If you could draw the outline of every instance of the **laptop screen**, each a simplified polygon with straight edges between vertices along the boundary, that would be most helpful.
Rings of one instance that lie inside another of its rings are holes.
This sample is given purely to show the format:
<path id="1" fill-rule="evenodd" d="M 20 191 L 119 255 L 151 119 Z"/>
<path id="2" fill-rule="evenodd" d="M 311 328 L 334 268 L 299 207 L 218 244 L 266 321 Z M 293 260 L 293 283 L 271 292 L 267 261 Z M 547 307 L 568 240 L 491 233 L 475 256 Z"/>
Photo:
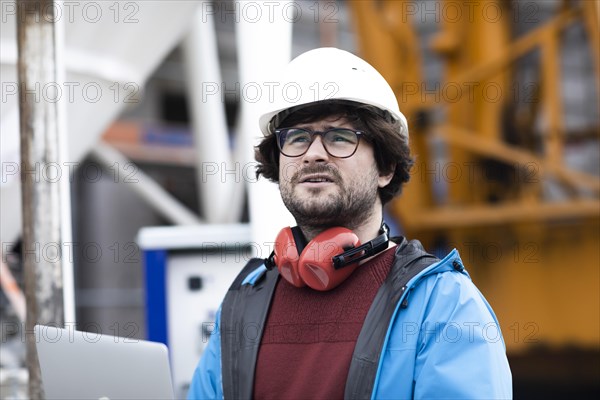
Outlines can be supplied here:
<path id="1" fill-rule="evenodd" d="M 40 365 L 44 390 L 47 399 L 100 399 L 104 400 L 117 399 L 173 399 L 173 389 L 167 348 L 164 344 L 87 332 L 41 325 L 35 325 L 36 344 Z"/>

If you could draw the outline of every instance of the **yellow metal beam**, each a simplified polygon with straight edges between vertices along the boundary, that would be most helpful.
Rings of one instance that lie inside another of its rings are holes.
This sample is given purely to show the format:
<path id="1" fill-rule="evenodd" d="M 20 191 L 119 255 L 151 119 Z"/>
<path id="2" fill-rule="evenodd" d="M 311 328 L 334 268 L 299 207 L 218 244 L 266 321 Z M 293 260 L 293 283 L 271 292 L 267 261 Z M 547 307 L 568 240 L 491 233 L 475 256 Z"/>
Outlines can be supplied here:
<path id="1" fill-rule="evenodd" d="M 598 92 L 600 93 L 600 0 L 587 0 L 582 2 L 584 22 L 586 26 L 592 54 L 595 65 L 594 65 L 596 73 L 596 84 Z"/>
<path id="2" fill-rule="evenodd" d="M 439 207 L 435 209 L 418 212 L 412 211 L 402 220 L 406 229 L 415 232 L 431 230 L 438 231 L 449 229 L 498 226 L 496 225 L 520 224 L 530 222 L 549 222 L 567 220 L 580 220 L 600 217 L 600 200 L 574 200 L 560 203 L 542 203 L 533 205 L 517 203 L 490 206 L 478 205 L 470 205 L 463 208 L 455 207 Z"/>
<path id="3" fill-rule="evenodd" d="M 542 47 L 542 86 L 545 119 L 549 122 L 545 133 L 545 150 L 548 161 L 552 164 L 558 166 L 563 164 L 563 149 L 562 136 L 564 135 L 563 112 L 561 86 L 561 75 L 560 66 L 561 62 L 559 50 L 559 32 L 556 30 L 546 30 L 544 33 L 544 39 Z"/>
<path id="4" fill-rule="evenodd" d="M 458 85 L 468 84 L 470 82 L 479 82 L 487 79 L 505 68 L 518 59 L 542 44 L 547 40 L 549 31 L 558 33 L 563 30 L 576 20 L 581 12 L 579 9 L 569 9 L 556 16 L 551 19 L 541 27 L 530 32 L 515 41 L 504 51 L 500 51 L 494 59 L 477 64 L 474 66 L 465 70 L 452 81 Z M 436 102 L 435 106 L 440 104 Z"/>
<path id="5" fill-rule="evenodd" d="M 525 167 L 532 166 L 541 176 L 545 173 L 549 173 L 553 175 L 564 183 L 574 188 L 583 188 L 591 191 L 596 195 L 600 195 L 600 178 L 589 174 L 564 167 L 561 163 L 557 163 L 552 159 L 547 159 L 534 156 L 530 152 L 505 144 L 501 141 L 485 139 L 470 131 L 456 127 L 444 125 L 434 130 L 437 136 L 442 138 L 450 144 L 465 149 L 482 156 L 499 160 L 513 165 L 518 164 Z"/>

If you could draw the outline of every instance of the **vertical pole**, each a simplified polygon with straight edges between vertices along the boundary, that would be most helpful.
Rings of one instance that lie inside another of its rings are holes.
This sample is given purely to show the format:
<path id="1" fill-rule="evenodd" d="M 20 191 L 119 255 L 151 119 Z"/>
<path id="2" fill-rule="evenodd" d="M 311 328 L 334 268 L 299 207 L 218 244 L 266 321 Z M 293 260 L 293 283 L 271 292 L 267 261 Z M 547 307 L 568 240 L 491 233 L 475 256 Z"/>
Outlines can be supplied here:
<path id="1" fill-rule="evenodd" d="M 545 159 L 552 165 L 563 166 L 563 151 L 564 129 L 562 95 L 561 86 L 561 66 L 559 32 L 554 29 L 548 29 L 545 35 L 542 47 L 542 60 L 543 64 L 542 73 L 542 77 L 544 96 L 544 110 L 546 118 L 548 122 L 547 128 L 547 135 L 545 139 Z"/>
<path id="2" fill-rule="evenodd" d="M 25 331 L 27 355 L 26 362 L 29 373 L 29 399 L 44 399 L 33 328 L 35 324 L 60 326 L 64 325 L 62 266 L 65 255 L 62 251 L 63 241 L 63 225 L 66 220 L 62 215 L 65 211 L 64 184 L 65 174 L 61 167 L 61 124 L 58 101 L 49 98 L 45 88 L 62 84 L 57 78 L 55 34 L 55 24 L 58 18 L 55 14 L 56 4 L 51 0 L 19 0 L 17 15 L 19 101 L 21 141 L 21 170 L 23 213 L 23 237 L 22 246 L 25 277 L 25 293 L 27 306 Z"/>
<path id="3" fill-rule="evenodd" d="M 197 156 L 197 180 L 199 189 L 201 217 L 209 223 L 228 223 L 238 221 L 242 213 L 242 198 L 238 197 L 236 206 L 233 201 L 235 180 L 227 176 L 227 171 L 236 171 L 232 161 L 225 110 L 225 94 L 227 89 L 221 77 L 216 34 L 213 17 L 207 10 L 211 10 L 211 2 L 206 1 L 196 10 L 193 24 L 183 43 L 184 57 L 190 106 L 190 112 Z M 235 2 L 233 7 L 240 7 L 239 3 Z"/>
<path id="4" fill-rule="evenodd" d="M 262 139 L 262 134 L 258 128 L 258 119 L 263 111 L 270 108 L 276 92 L 269 92 L 267 83 L 274 83 L 279 69 L 284 67 L 291 60 L 293 26 L 289 18 L 277 11 L 272 19 L 263 17 L 257 22 L 242 17 L 236 25 L 236 46 L 239 69 L 240 87 L 250 84 L 258 85 L 262 91 L 259 101 L 242 101 L 238 125 L 236 143 L 236 160 L 242 162 L 246 171 L 254 170 L 245 167 L 254 165 L 254 147 Z M 247 187 L 252 240 L 258 250 L 257 257 L 270 254 L 272 242 L 281 227 L 295 222 L 283 204 L 277 185 L 263 178 L 256 181 L 248 182 Z M 256 2 L 261 8 L 262 15 L 269 15 L 269 1 Z M 291 2 L 287 1 L 277 2 L 277 10 L 287 10 Z M 282 90 L 279 88 L 271 90 Z"/>

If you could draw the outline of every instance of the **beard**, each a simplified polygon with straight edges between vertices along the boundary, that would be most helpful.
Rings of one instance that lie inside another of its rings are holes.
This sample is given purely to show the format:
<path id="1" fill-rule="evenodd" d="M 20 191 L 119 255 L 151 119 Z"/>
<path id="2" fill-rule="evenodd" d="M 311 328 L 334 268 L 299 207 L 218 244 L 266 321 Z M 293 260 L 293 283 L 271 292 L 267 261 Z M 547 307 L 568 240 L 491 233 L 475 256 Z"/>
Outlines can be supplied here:
<path id="1" fill-rule="evenodd" d="M 312 165 L 296 172 L 289 181 L 280 182 L 280 190 L 283 202 L 295 219 L 298 225 L 305 230 L 316 232 L 335 226 L 345 227 L 352 230 L 364 223 L 374 213 L 374 206 L 378 198 L 378 172 L 375 166 L 365 174 L 355 175 L 350 182 L 344 182 L 342 177 L 336 169 L 327 165 Z M 326 173 L 333 178 L 334 191 L 318 188 L 307 188 L 303 194 L 296 192 L 297 186 L 304 175 L 314 173 Z"/>

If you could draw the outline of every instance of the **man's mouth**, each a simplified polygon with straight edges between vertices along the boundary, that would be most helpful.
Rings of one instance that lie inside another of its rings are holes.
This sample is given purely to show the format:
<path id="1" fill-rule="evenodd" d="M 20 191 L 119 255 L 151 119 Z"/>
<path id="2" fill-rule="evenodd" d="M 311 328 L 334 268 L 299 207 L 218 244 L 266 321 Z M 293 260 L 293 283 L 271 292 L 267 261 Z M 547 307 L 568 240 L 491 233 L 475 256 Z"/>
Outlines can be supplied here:
<path id="1" fill-rule="evenodd" d="M 333 177 L 332 179 L 329 175 L 317 174 L 312 174 L 302 177 L 299 181 L 299 183 L 330 183 L 334 182 Z"/>

